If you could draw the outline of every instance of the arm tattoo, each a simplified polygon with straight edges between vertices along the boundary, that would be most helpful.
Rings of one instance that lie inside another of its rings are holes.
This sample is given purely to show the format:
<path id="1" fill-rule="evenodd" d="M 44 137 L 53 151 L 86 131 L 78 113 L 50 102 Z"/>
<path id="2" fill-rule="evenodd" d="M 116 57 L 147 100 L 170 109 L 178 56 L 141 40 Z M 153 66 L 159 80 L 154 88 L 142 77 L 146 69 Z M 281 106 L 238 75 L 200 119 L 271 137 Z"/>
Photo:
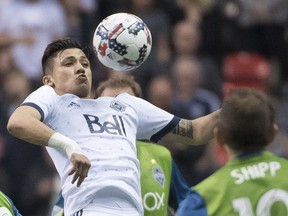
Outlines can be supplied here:
<path id="1" fill-rule="evenodd" d="M 177 135 L 178 135 L 191 138 L 193 139 L 193 131 L 192 122 L 191 120 L 181 119 L 179 123 L 174 129 L 172 132 L 173 133 Z"/>

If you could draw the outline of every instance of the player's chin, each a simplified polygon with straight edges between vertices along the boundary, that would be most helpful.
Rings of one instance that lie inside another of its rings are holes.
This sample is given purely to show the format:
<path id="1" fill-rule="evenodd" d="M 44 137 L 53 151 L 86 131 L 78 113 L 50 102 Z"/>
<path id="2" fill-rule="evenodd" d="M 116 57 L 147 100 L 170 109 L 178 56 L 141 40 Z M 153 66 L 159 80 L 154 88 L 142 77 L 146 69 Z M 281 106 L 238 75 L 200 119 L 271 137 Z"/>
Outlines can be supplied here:
<path id="1" fill-rule="evenodd" d="M 75 93 L 78 97 L 82 98 L 86 98 L 89 97 L 90 89 L 90 85 L 86 83 L 87 84 L 83 83 L 79 85 Z"/>

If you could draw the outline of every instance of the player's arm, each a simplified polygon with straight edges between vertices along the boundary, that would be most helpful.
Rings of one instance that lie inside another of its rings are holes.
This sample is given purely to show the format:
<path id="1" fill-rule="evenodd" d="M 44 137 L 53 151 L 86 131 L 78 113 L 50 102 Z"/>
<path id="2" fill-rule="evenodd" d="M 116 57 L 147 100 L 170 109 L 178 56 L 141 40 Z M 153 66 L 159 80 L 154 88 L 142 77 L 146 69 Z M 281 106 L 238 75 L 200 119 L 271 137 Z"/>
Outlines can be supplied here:
<path id="1" fill-rule="evenodd" d="M 65 151 L 73 165 L 72 169 L 70 170 L 69 175 L 74 174 L 72 182 L 73 183 L 77 181 L 77 186 L 79 186 L 84 180 L 88 173 L 89 168 L 90 164 L 89 160 L 85 157 L 77 143 L 69 138 L 57 133 L 53 130 L 40 121 L 41 116 L 38 110 L 30 106 L 19 106 L 14 112 L 9 119 L 7 129 L 10 133 L 18 138 L 33 144 L 52 147 L 60 150 Z"/>
<path id="2" fill-rule="evenodd" d="M 164 136 L 163 137 L 159 142 L 160 144 L 161 142 L 168 143 L 179 143 L 187 145 L 192 145 L 207 144 L 214 136 L 214 129 L 217 123 L 217 122 L 219 115 L 220 110 L 218 110 L 208 115 L 192 120 L 185 119 L 181 119 L 176 127 L 170 132 Z"/>

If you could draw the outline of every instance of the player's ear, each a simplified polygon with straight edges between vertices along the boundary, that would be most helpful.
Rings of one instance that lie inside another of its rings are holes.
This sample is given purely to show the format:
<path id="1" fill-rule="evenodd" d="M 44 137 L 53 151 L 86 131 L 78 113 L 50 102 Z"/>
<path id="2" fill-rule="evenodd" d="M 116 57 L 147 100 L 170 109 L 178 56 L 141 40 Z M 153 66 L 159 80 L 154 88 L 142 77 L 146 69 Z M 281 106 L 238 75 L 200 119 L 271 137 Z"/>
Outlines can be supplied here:
<path id="1" fill-rule="evenodd" d="M 42 81 L 44 85 L 48 85 L 52 87 L 54 87 L 54 83 L 53 78 L 49 75 L 47 75 L 43 77 L 42 80 Z"/>
<path id="2" fill-rule="evenodd" d="M 273 140 L 276 134 L 278 133 L 279 129 L 278 125 L 275 123 L 274 123 L 270 132 L 268 135 L 268 143 L 271 143 Z"/>
<path id="3" fill-rule="evenodd" d="M 214 136 L 216 139 L 217 143 L 221 146 L 223 146 L 225 144 L 223 134 L 221 130 L 221 128 L 217 127 L 215 127 L 214 130 Z"/>

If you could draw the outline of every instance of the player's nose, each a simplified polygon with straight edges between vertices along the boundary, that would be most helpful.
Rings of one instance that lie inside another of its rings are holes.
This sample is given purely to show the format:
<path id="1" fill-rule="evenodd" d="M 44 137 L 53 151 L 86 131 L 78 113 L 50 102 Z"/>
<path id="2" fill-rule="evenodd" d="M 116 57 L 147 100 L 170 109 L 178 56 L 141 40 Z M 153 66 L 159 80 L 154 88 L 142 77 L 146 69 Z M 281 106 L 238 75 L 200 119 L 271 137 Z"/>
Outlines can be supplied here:
<path id="1" fill-rule="evenodd" d="M 77 64 L 75 70 L 76 68 L 75 72 L 76 71 L 77 74 L 84 73 L 85 73 L 85 69 L 83 65 L 80 63 Z"/>

